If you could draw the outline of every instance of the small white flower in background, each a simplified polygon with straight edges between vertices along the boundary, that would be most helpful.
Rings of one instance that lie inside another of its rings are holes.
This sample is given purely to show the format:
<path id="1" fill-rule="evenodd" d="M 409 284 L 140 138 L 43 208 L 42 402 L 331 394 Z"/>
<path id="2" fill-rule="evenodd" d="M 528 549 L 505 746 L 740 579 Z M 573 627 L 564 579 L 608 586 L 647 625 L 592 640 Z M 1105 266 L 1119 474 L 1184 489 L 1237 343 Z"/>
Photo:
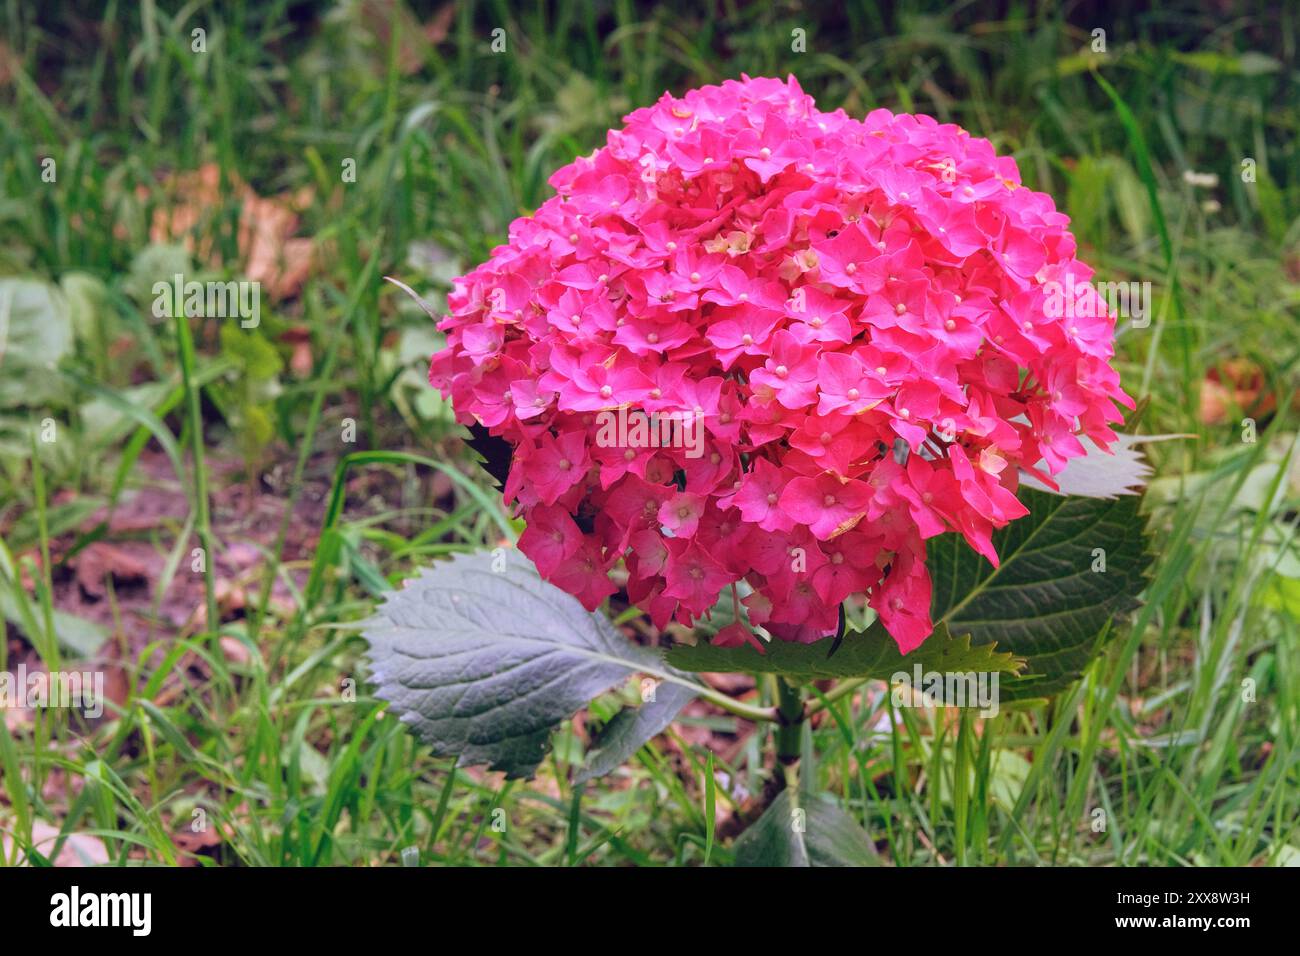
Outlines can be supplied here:
<path id="1" fill-rule="evenodd" d="M 1217 174 L 1211 173 L 1203 173 L 1192 170 L 1185 170 L 1183 174 L 1183 181 L 1194 187 L 1211 188 L 1217 187 L 1219 180 Z"/>

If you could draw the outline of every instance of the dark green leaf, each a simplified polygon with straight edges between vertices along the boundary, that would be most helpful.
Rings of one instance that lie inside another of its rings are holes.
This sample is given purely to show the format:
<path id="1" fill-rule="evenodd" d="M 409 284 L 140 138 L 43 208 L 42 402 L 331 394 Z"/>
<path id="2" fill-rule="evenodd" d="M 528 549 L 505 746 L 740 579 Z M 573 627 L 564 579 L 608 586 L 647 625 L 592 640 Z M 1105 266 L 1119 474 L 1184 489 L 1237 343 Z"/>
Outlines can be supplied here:
<path id="1" fill-rule="evenodd" d="M 747 867 L 810 867 L 879 866 L 881 861 L 869 837 L 850 816 L 844 813 L 833 798 L 824 794 L 805 795 L 786 789 L 772 803 L 760 818 L 735 841 L 735 865 Z"/>
<path id="2" fill-rule="evenodd" d="M 943 535 L 929 541 L 927 562 L 933 581 L 932 616 L 945 621 L 954 633 L 969 634 L 976 645 L 996 640 L 998 647 L 1027 660 L 1022 683 L 1007 680 L 1000 685 L 1004 701 L 1054 694 L 1077 678 L 1093 656 L 1107 623 L 1136 607 L 1150 561 L 1138 497 L 1125 496 L 1110 500 L 1063 496 L 1022 488 L 1019 496 L 1031 513 L 997 532 L 992 538 L 1002 564 L 996 570 L 955 534 Z M 1093 570 L 1104 557 L 1104 571 Z"/>
<path id="3" fill-rule="evenodd" d="M 905 657 L 878 621 L 864 632 L 849 632 L 833 655 L 828 654 L 836 639 L 830 636 L 811 644 L 777 640 L 766 643 L 764 655 L 748 645 L 724 648 L 705 643 L 675 646 L 667 654 L 668 663 L 683 670 L 699 672 L 722 672 L 775 673 L 797 682 L 838 678 L 868 677 L 884 680 L 901 671 L 910 672 L 918 662 L 923 669 L 944 672 L 1016 672 L 1021 664 L 1011 653 L 999 653 L 990 642 L 972 648 L 969 635 L 953 637 L 942 623 L 937 625 L 933 634 L 916 650 Z"/>
<path id="4" fill-rule="evenodd" d="M 664 682 L 655 689 L 654 699 L 634 708 L 625 708 L 614 717 L 600 734 L 595 749 L 588 756 L 586 764 L 575 777 L 575 783 L 581 783 L 611 772 L 639 750 L 642 745 L 665 729 L 685 705 L 695 698 L 697 690 L 686 684 Z"/>

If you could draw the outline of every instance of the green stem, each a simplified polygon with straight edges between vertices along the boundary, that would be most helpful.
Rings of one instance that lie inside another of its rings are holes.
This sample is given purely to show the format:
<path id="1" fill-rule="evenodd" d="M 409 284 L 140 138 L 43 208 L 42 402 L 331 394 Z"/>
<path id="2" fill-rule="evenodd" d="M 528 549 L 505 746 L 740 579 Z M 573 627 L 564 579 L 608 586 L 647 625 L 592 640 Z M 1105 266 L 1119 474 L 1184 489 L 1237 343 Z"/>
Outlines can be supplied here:
<path id="1" fill-rule="evenodd" d="M 52 571 L 49 543 L 50 539 L 48 523 L 47 503 L 43 469 L 33 434 L 31 446 L 33 486 L 34 490 L 41 561 L 38 592 L 43 618 L 45 637 L 43 648 L 38 648 L 42 661 L 51 672 L 60 670 L 60 649 L 54 621 Z M 38 577 L 33 573 L 33 581 Z"/>
<path id="2" fill-rule="evenodd" d="M 830 691 L 818 699 L 809 701 L 805 709 L 806 716 L 810 716 L 826 708 L 840 699 L 853 693 L 872 678 L 863 677 L 842 680 Z"/>
<path id="3" fill-rule="evenodd" d="M 204 455 L 204 438 L 199 385 L 195 376 L 196 363 L 194 345 L 188 317 L 182 303 L 177 302 L 175 319 L 183 383 L 186 393 L 194 473 L 193 490 L 197 532 L 204 552 L 204 572 L 207 630 L 214 634 L 219 631 L 220 623 L 215 590 L 214 568 L 215 554 L 210 518 Z"/>
<path id="4" fill-rule="evenodd" d="M 805 705 L 803 697 L 798 688 L 779 676 L 776 682 L 778 703 L 776 708 L 777 714 L 776 748 L 778 762 L 784 767 L 793 767 L 798 761 L 801 753 L 802 737 L 802 726 L 805 719 Z"/>
<path id="5" fill-rule="evenodd" d="M 756 706 L 739 701 L 711 688 L 704 688 L 699 691 L 699 696 L 709 701 L 719 707 L 733 714 L 756 722 L 767 721 L 778 722 L 780 719 L 777 708 Z"/>

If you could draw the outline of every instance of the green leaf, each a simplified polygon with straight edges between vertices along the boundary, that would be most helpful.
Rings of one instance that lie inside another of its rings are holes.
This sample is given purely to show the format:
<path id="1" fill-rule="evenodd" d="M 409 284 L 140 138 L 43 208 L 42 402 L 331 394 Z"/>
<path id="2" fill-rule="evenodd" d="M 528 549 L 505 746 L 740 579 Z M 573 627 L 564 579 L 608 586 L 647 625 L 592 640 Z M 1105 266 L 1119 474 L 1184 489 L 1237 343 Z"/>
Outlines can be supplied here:
<path id="1" fill-rule="evenodd" d="M 734 844 L 735 865 L 746 867 L 813 867 L 880 866 L 881 861 L 867 833 L 848 815 L 841 810 L 834 799 L 824 794 L 802 795 L 797 791 L 788 789 L 781 792 L 760 818 L 739 837 Z"/>
<path id="2" fill-rule="evenodd" d="M 226 323 L 221 327 L 220 338 L 222 355 L 228 358 L 246 379 L 255 382 L 273 379 L 282 371 L 283 363 L 274 346 L 259 331 L 242 328 L 236 324 Z"/>
<path id="3" fill-rule="evenodd" d="M 77 339 L 91 347 L 110 338 L 105 328 L 113 323 L 114 317 L 107 305 L 109 294 L 103 282 L 91 273 L 74 271 L 63 274 L 60 279 L 60 287 L 68 303 L 71 328 Z"/>
<path id="4" fill-rule="evenodd" d="M 84 659 L 92 658 L 107 639 L 109 635 L 96 623 L 69 613 L 56 609 L 51 614 L 56 639 L 63 648 Z M 39 627 L 41 621 L 39 609 L 30 608 L 31 617 L 24 615 L 12 595 L 0 591 L 0 618 L 10 622 L 22 632 L 35 644 L 40 645 L 40 633 L 29 633 L 29 623 L 34 619 Z"/>
<path id="5" fill-rule="evenodd" d="M 120 404 L 115 405 L 103 397 L 103 392 L 81 405 L 79 412 L 84 433 L 94 436 L 97 447 L 106 447 L 120 440 L 131 431 L 139 427 L 139 423 L 123 411 Z M 172 390 L 172 386 L 165 382 L 149 382 L 141 385 L 119 389 L 115 391 L 125 404 L 143 409 L 155 409 L 161 404 Z"/>
<path id="6" fill-rule="evenodd" d="M 638 751 L 646 742 L 660 733 L 668 726 L 684 706 L 697 696 L 697 690 L 690 685 L 665 682 L 655 689 L 654 699 L 634 708 L 625 708 L 615 715 L 596 740 L 596 748 L 588 755 L 586 764 L 575 777 L 575 785 L 609 773 Z"/>
<path id="7" fill-rule="evenodd" d="M 122 289 L 139 303 L 152 305 L 164 296 L 169 304 L 173 294 L 170 288 L 176 275 L 189 276 L 192 270 L 190 256 L 186 249 L 180 244 L 152 244 L 139 251 L 133 259 L 128 275 L 122 282 Z M 154 289 L 160 282 L 169 286 L 168 291 L 156 295 Z"/>
<path id="8" fill-rule="evenodd" d="M 73 332 L 67 300 L 58 288 L 41 281 L 29 279 L 0 278 L 0 408 L 19 406 L 37 406 L 67 398 L 62 385 L 52 369 L 73 347 Z"/>
<path id="9" fill-rule="evenodd" d="M 713 750 L 709 750 L 707 754 L 707 761 L 705 771 L 705 794 L 704 819 L 706 831 L 704 861 L 704 866 L 708 867 L 711 857 L 715 839 L 716 821 L 716 788 L 717 784 Z"/>
<path id="10" fill-rule="evenodd" d="M 1030 513 L 994 534 L 993 543 L 1002 563 L 996 570 L 954 533 L 929 540 L 927 562 L 933 582 L 932 616 L 955 633 L 969 634 L 976 645 L 991 641 L 1028 662 L 1021 680 L 1001 683 L 1003 701 L 1051 695 L 1073 682 L 1087 666 L 1111 620 L 1136 608 L 1150 562 L 1139 498 L 1127 495 L 1113 500 L 1062 496 L 1021 487 L 1020 497 Z"/>
<path id="11" fill-rule="evenodd" d="M 1226 54 L 1213 51 L 1206 50 L 1190 52 L 1173 51 L 1171 55 L 1175 61 L 1215 75 L 1242 76 L 1252 77 L 1276 73 L 1282 69 L 1282 64 L 1277 59 L 1256 51 L 1248 51 L 1238 54 Z"/>
<path id="12" fill-rule="evenodd" d="M 636 673 L 650 674 L 670 684 L 696 688 L 695 680 L 664 665 L 657 650 L 632 644 L 600 614 L 586 612 L 574 597 L 542 580 L 530 563 L 513 549 L 497 553 L 461 554 L 425 570 L 387 598 L 361 630 L 371 646 L 372 677 L 378 696 L 440 756 L 457 756 L 457 765 L 485 764 L 514 778 L 532 775 L 547 752 L 551 730 L 592 699 Z"/>
<path id="13" fill-rule="evenodd" d="M 865 631 L 847 633 L 837 650 L 831 654 L 834 638 L 828 637 L 811 644 L 774 640 L 767 643 L 763 655 L 749 645 L 725 648 L 702 642 L 695 645 L 678 645 L 670 649 L 666 657 L 670 664 L 685 671 L 775 673 L 797 682 L 830 679 L 864 677 L 887 680 L 900 671 L 910 672 L 918 662 L 925 671 L 954 672 L 1016 672 L 1022 664 L 1010 653 L 999 653 L 990 642 L 973 647 L 969 634 L 954 638 L 942 622 L 937 625 L 933 634 L 911 654 L 904 656 L 880 623 L 876 622 Z"/>

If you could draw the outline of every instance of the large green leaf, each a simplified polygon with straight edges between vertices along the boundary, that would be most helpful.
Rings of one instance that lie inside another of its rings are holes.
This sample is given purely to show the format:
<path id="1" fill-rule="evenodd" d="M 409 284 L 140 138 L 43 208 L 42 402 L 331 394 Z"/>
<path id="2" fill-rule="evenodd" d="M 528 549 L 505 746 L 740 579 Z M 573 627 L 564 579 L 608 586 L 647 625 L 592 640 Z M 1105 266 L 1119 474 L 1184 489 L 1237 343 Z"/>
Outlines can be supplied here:
<path id="1" fill-rule="evenodd" d="M 666 666 L 657 651 L 628 642 L 602 615 L 586 612 L 575 598 L 543 580 L 528 561 L 512 549 L 499 553 L 461 554 L 425 570 L 383 601 L 374 618 L 360 626 L 369 643 L 375 692 L 439 755 L 458 757 L 458 765 L 485 764 L 512 777 L 531 776 L 547 751 L 551 730 L 592 699 L 636 673 L 648 674 L 691 693 L 656 693 L 681 708 L 699 687 L 691 677 Z M 672 720 L 661 705 L 640 728 Z M 627 728 L 620 737 L 618 750 L 630 746 Z"/>
<path id="2" fill-rule="evenodd" d="M 37 406 L 56 399 L 66 399 L 66 393 L 52 367 L 72 349 L 73 335 L 67 300 L 58 288 L 40 280 L 4 277 L 0 282 L 0 407 Z"/>
<path id="3" fill-rule="evenodd" d="M 1022 487 L 1020 497 L 1031 513 L 996 533 L 993 540 L 1001 561 L 997 570 L 954 533 L 930 540 L 927 561 L 933 581 L 934 633 L 918 648 L 904 657 L 878 622 L 863 632 L 848 632 L 836 649 L 832 637 L 809 645 L 783 641 L 768 642 L 762 655 L 752 647 L 719 648 L 705 642 L 672 647 L 667 656 L 668 663 L 687 671 L 739 671 L 776 673 L 795 681 L 863 677 L 886 680 L 919 664 L 924 672 L 1021 672 L 1017 678 L 1000 681 L 1000 700 L 1009 701 L 1050 696 L 1077 679 L 1095 653 L 1110 621 L 1135 607 L 1150 561 L 1138 498 L 1128 495 L 1111 500 L 1051 494 Z"/>
<path id="4" fill-rule="evenodd" d="M 954 638 L 943 623 L 938 624 L 933 634 L 916 650 L 905 657 L 880 623 L 876 622 L 864 632 L 849 631 L 834 651 L 835 638 L 831 637 L 809 644 L 777 640 L 768 642 L 762 655 L 751 646 L 720 647 L 701 641 L 694 645 L 675 645 L 666 656 L 670 664 L 685 671 L 775 673 L 797 682 L 825 679 L 866 677 L 887 680 L 900 671 L 910 672 L 918 662 L 924 670 L 948 673 L 963 672 L 1016 672 L 1022 664 L 1010 653 L 999 652 L 989 642 L 973 647 L 969 634 Z"/>
<path id="5" fill-rule="evenodd" d="M 1021 680 L 1001 683 L 1003 701 L 1054 694 L 1078 678 L 1096 651 L 1112 620 L 1134 609 L 1152 559 L 1147 547 L 1144 518 L 1139 511 L 1140 498 L 1128 495 L 1111 500 L 1058 495 L 1022 488 L 1019 496 L 1031 513 L 997 532 L 992 539 L 1001 561 L 997 569 L 970 549 L 958 535 L 943 535 L 929 541 L 927 562 L 933 582 L 932 616 L 945 622 L 954 633 L 969 634 L 976 645 L 995 640 L 1000 648 L 1025 659 L 1028 664 Z"/>
<path id="6" fill-rule="evenodd" d="M 867 833 L 849 816 L 842 811 L 834 799 L 824 794 L 805 795 L 796 790 L 787 789 L 781 792 L 760 818 L 739 837 L 734 844 L 735 865 L 747 867 L 815 867 L 880 866 L 881 861 Z"/>

